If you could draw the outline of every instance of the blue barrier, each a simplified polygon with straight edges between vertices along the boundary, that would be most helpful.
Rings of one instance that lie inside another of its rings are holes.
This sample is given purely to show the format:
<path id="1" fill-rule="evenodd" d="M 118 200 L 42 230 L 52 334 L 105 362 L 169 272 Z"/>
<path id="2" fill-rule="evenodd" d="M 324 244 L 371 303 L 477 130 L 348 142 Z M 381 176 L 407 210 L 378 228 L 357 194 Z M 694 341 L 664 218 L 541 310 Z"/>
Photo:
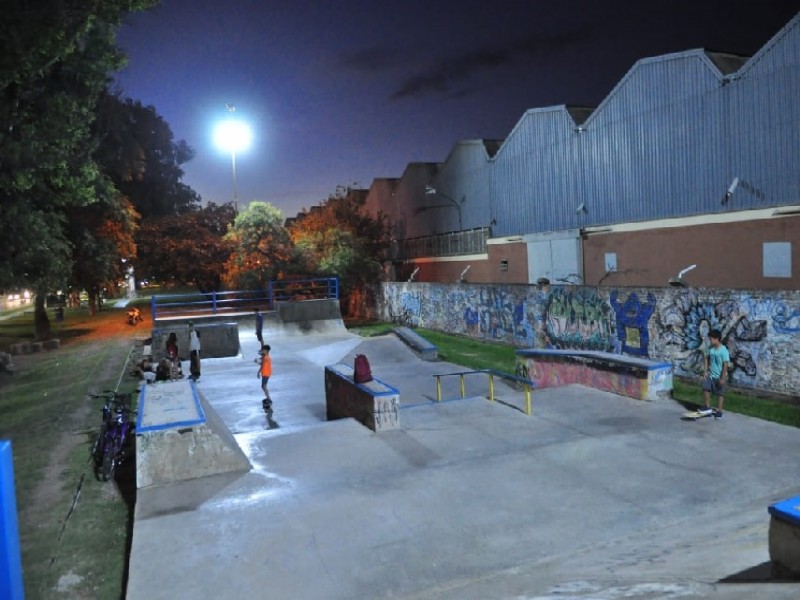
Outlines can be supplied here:
<path id="1" fill-rule="evenodd" d="M 11 442 L 6 440 L 0 440 L 0 597 L 6 600 L 22 600 L 24 596 L 21 559 L 14 484 L 14 477 Z"/>
<path id="2" fill-rule="evenodd" d="M 154 294 L 151 298 L 151 316 L 154 323 L 159 318 L 178 315 L 187 316 L 213 315 L 250 312 L 257 307 L 263 310 L 275 310 L 276 302 L 304 299 L 339 299 L 339 282 L 337 277 L 299 280 L 282 280 L 270 281 L 266 289 L 262 290 L 217 291 L 180 294 Z"/>

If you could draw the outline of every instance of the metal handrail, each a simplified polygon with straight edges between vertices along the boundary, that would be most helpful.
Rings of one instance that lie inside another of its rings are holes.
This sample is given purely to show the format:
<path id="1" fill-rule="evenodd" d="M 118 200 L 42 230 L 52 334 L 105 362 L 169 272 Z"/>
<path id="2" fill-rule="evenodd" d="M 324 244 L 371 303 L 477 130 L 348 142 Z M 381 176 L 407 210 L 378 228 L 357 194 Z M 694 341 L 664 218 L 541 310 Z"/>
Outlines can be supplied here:
<path id="1" fill-rule="evenodd" d="M 160 314 L 174 312 L 180 308 L 181 312 L 218 314 L 222 312 L 239 311 L 259 306 L 268 310 L 274 310 L 276 303 L 308 296 L 312 299 L 339 299 L 339 282 L 337 277 L 296 280 L 280 280 L 270 281 L 265 290 L 244 290 L 201 292 L 178 294 L 154 294 L 151 298 L 151 317 L 154 323 Z"/>
<path id="2" fill-rule="evenodd" d="M 501 371 L 490 369 L 482 369 L 478 370 L 474 370 L 440 374 L 434 374 L 433 376 L 436 380 L 436 396 L 437 402 L 441 402 L 441 377 L 456 376 L 460 376 L 460 397 L 465 399 L 466 391 L 464 376 L 469 374 L 484 373 L 489 376 L 489 400 L 494 403 L 494 377 L 497 376 L 503 379 L 517 382 L 522 384 L 525 392 L 526 406 L 525 411 L 527 415 L 531 415 L 531 391 L 536 386 L 532 380 Z"/>

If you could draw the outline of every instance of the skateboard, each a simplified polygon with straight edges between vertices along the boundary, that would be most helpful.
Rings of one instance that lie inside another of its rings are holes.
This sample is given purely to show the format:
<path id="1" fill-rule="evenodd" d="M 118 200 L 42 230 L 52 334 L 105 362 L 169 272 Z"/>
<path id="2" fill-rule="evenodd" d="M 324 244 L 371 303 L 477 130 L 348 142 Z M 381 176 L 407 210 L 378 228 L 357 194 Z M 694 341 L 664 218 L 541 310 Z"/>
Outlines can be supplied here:
<path id="1" fill-rule="evenodd" d="M 709 412 L 691 411 L 683 414 L 681 418 L 684 420 L 690 420 L 695 421 L 702 418 L 709 417 L 713 417 L 715 413 L 713 411 Z"/>

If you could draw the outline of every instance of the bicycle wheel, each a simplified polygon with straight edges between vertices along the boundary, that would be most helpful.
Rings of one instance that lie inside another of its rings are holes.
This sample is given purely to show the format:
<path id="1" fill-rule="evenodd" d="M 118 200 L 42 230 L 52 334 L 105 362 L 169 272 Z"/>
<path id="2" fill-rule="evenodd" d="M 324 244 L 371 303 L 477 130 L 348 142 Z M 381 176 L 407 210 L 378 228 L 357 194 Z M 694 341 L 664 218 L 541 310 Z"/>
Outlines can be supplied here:
<path id="1" fill-rule="evenodd" d="M 111 440 L 107 441 L 105 445 L 101 470 L 102 481 L 108 481 L 113 478 L 117 460 L 117 441 L 116 436 Z"/>
<path id="2" fill-rule="evenodd" d="M 106 427 L 105 423 L 103 423 L 100 431 L 95 441 L 91 451 L 91 456 L 94 461 L 96 466 L 101 466 L 104 454 Z"/>

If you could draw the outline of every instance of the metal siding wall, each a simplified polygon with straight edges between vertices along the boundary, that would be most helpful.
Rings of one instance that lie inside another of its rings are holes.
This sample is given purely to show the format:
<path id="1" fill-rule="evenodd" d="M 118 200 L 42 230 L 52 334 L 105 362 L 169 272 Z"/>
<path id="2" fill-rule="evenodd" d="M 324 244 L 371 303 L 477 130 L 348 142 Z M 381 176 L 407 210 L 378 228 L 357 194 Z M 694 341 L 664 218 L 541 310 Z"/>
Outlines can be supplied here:
<path id="1" fill-rule="evenodd" d="M 739 77 L 727 86 L 731 98 L 730 119 L 733 129 L 731 148 L 731 162 L 734 173 L 753 188 L 738 189 L 732 200 L 732 207 L 760 207 L 800 203 L 800 111 L 797 106 L 800 95 L 800 25 L 795 21 L 773 45 L 767 47 L 738 73 Z"/>
<path id="2" fill-rule="evenodd" d="M 433 183 L 436 189 L 458 202 L 463 197 L 465 201 L 461 204 L 462 227 L 466 230 L 481 227 L 489 227 L 492 218 L 490 198 L 491 192 L 489 171 L 490 167 L 488 155 L 482 140 L 459 142 L 441 167 Z M 443 208 L 430 211 L 430 219 L 426 219 L 432 226 L 431 234 L 458 230 L 458 214 L 456 210 Z M 447 204 L 446 200 L 436 196 L 428 196 L 430 204 Z"/>
<path id="3" fill-rule="evenodd" d="M 578 184 L 574 177 L 578 154 L 572 139 L 574 124 L 564 107 L 535 111 L 528 111 L 505 142 L 493 163 L 492 196 L 495 202 L 493 213 L 498 223 L 493 228 L 494 236 L 506 236 L 538 231 L 547 231 L 559 228 L 569 210 L 578 188 Z"/>
<path id="4" fill-rule="evenodd" d="M 674 57 L 661 61 L 649 60 L 638 65 L 587 123 L 585 155 L 587 184 L 587 216 L 576 225 L 589 226 L 676 216 L 701 212 L 701 202 L 710 205 L 712 197 L 718 202 L 725 188 L 715 192 L 710 182 L 715 172 L 721 178 L 720 170 L 724 162 L 720 149 L 719 125 L 712 118 L 720 111 L 706 109 L 712 94 L 719 86 L 719 79 L 702 58 L 696 55 Z"/>
<path id="5" fill-rule="evenodd" d="M 462 209 L 463 228 L 491 226 L 493 237 L 517 235 L 646 220 L 723 212 L 800 202 L 800 17 L 794 18 L 789 25 L 728 81 L 701 50 L 643 60 L 637 63 L 579 130 L 564 107 L 527 110 L 493 158 L 489 158 L 480 142 L 460 142 L 437 173 L 427 165 L 410 165 L 395 191 L 396 218 L 408 223 L 405 238 L 457 229 L 457 212 L 443 208 L 414 216 L 414 209 L 434 203 L 424 195 L 424 184 L 434 182 L 437 188 L 456 200 L 467 197 Z M 730 201 L 721 202 L 735 176 L 743 181 Z M 582 202 L 587 212 L 575 212 Z"/>

